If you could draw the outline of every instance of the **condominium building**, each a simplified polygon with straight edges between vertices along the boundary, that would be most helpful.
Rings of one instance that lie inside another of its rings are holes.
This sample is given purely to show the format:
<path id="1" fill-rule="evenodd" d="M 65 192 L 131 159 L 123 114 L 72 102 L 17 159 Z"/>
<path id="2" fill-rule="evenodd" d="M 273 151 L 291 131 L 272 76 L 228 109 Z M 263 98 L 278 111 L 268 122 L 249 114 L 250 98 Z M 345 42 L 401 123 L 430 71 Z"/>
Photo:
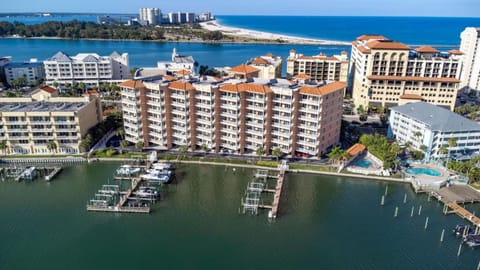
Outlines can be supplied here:
<path id="1" fill-rule="evenodd" d="M 139 15 L 140 23 L 144 25 L 157 25 L 161 24 L 161 21 L 162 17 L 161 10 L 158 8 L 140 8 L 139 13 Z"/>
<path id="2" fill-rule="evenodd" d="M 417 102 L 391 108 L 391 112 L 389 122 L 389 136 L 394 138 L 401 143 L 411 142 L 412 147 L 418 150 L 422 150 L 422 145 L 426 146 L 425 154 L 427 159 L 445 158 L 449 154 L 459 158 L 467 158 L 472 155 L 478 155 L 480 150 L 480 125 L 477 123 L 452 112 L 444 108 L 424 102 Z M 439 149 L 443 146 L 448 149 L 448 153 L 442 153 Z M 456 142 L 455 146 L 449 146 L 449 140 L 453 140 Z"/>
<path id="3" fill-rule="evenodd" d="M 47 83 L 51 85 L 56 82 L 60 85 L 70 84 L 83 82 L 90 87 L 96 87 L 104 82 L 110 83 L 115 82 L 120 82 L 131 78 L 130 74 L 128 53 L 118 54 L 120 53 L 114 52 L 108 56 L 100 56 L 97 54 L 80 53 L 75 56 L 69 56 L 63 52 L 59 52 L 50 58 L 44 61 L 44 65 Z"/>
<path id="4" fill-rule="evenodd" d="M 463 67 L 461 81 L 461 87 L 469 87 L 467 89 L 480 90 L 480 28 L 472 27 L 467 27 L 460 35 L 461 38 L 460 51 L 459 53 L 463 53 Z"/>
<path id="5" fill-rule="evenodd" d="M 362 35 L 352 42 L 352 50 L 350 62 L 350 76 L 349 81 L 355 105 L 372 108 L 381 106 L 390 107 L 395 106 L 402 102 L 407 102 L 412 99 L 421 100 L 453 110 L 459 86 L 461 67 L 461 57 L 455 50 L 447 53 L 440 52 L 436 49 L 429 46 L 423 46 L 412 48 L 402 43 L 390 40 L 382 36 Z"/>
<path id="6" fill-rule="evenodd" d="M 274 56 L 270 53 L 264 56 L 259 56 L 247 62 L 249 63 L 246 64 L 259 70 L 258 78 L 263 79 L 273 79 L 281 77 L 282 67 L 282 57 L 278 56 Z"/>
<path id="7" fill-rule="evenodd" d="M 170 149 L 185 145 L 193 150 L 204 146 L 216 152 L 227 151 L 234 153 L 254 153 L 257 148 L 263 148 L 267 153 L 277 147 L 285 154 L 319 156 L 326 152 L 328 148 L 339 141 L 343 99 L 343 94 L 346 84 L 339 82 L 326 82 L 318 84 L 302 84 L 283 79 L 272 80 L 252 79 L 221 79 L 209 76 L 187 80 L 167 76 L 150 81 L 128 81 L 120 84 L 122 91 L 122 107 L 127 141 L 134 143 L 142 141 L 145 146 L 163 149 Z"/>
<path id="8" fill-rule="evenodd" d="M 287 77 L 290 78 L 300 74 L 310 75 L 311 79 L 318 81 L 329 80 L 334 80 L 343 82 L 347 82 L 348 68 L 348 59 L 347 52 L 343 51 L 340 55 L 328 56 L 322 53 L 314 56 L 304 56 L 303 54 L 299 54 L 294 50 L 292 49 L 287 60 Z"/>
<path id="9" fill-rule="evenodd" d="M 161 61 L 157 62 L 157 69 L 159 73 L 163 73 L 164 74 L 169 73 L 173 73 L 182 70 L 187 70 L 191 72 L 193 75 L 195 72 L 195 60 L 192 56 L 186 55 L 180 55 L 177 51 L 175 47 L 172 52 L 171 59 L 171 61 Z"/>
<path id="10" fill-rule="evenodd" d="M 53 97 L 39 101 L 32 98 L 0 98 L 0 140 L 6 141 L 6 154 L 48 154 L 53 152 L 47 148 L 47 143 L 54 141 L 57 147 L 54 153 L 63 154 L 75 154 L 80 153 L 80 142 L 90 128 L 100 122 L 102 118 L 100 101 L 95 98 L 90 99 L 82 98 L 70 98 Z"/>
<path id="11" fill-rule="evenodd" d="M 168 19 L 170 24 L 178 24 L 193 23 L 196 21 L 196 17 L 194 13 L 188 12 L 170 12 L 168 15 Z"/>
<path id="12" fill-rule="evenodd" d="M 34 82 L 34 81 L 39 82 L 44 81 L 45 77 L 44 67 L 42 62 L 30 61 L 32 62 L 20 63 L 10 63 L 4 66 L 4 70 L 7 84 L 11 84 L 15 80 L 21 78 L 25 78 L 27 83 Z"/>
<path id="13" fill-rule="evenodd" d="M 6 83 L 5 73 L 4 70 L 4 66 L 12 62 L 12 57 L 0 57 L 0 83 Z"/>

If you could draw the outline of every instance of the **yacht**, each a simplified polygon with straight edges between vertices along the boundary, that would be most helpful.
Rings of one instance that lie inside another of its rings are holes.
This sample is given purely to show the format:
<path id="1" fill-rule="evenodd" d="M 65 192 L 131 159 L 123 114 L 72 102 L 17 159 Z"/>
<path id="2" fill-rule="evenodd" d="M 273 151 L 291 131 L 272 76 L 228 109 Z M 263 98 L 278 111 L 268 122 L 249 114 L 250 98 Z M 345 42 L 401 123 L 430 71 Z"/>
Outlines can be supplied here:
<path id="1" fill-rule="evenodd" d="M 463 241 L 466 244 L 470 247 L 473 247 L 480 246 L 480 235 L 467 235 Z"/>
<path id="2" fill-rule="evenodd" d="M 171 179 L 172 173 L 171 171 L 158 170 L 154 169 L 152 170 L 148 170 L 147 174 L 145 174 L 141 175 L 141 178 L 150 182 L 155 183 L 169 183 Z"/>
<path id="3" fill-rule="evenodd" d="M 160 195 L 155 187 L 147 187 L 143 186 L 139 188 L 139 189 L 135 194 L 140 197 L 151 197 L 156 198 Z"/>
<path id="4" fill-rule="evenodd" d="M 174 170 L 175 168 L 173 164 L 171 163 L 153 163 L 152 166 L 153 169 L 162 170 Z"/>
<path id="5" fill-rule="evenodd" d="M 122 165 L 121 167 L 116 170 L 116 174 L 120 176 L 131 176 L 139 173 L 141 169 L 137 167 L 134 167 L 130 165 Z"/>

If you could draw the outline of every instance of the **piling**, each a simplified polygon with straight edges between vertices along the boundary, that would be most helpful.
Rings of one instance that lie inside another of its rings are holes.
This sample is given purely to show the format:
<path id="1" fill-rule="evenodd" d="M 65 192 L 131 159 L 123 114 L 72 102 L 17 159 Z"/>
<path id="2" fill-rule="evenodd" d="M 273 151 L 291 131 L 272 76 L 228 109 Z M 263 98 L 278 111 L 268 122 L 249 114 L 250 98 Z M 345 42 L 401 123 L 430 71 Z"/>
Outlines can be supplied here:
<path id="1" fill-rule="evenodd" d="M 428 226 L 429 217 L 427 217 L 425 223 L 424 229 L 426 230 Z"/>
<path id="2" fill-rule="evenodd" d="M 441 234 L 440 241 L 441 242 L 443 242 L 444 238 L 445 229 L 443 229 Z"/>
<path id="3" fill-rule="evenodd" d="M 411 213 L 411 217 L 413 217 L 414 212 L 414 208 L 416 207 L 412 206 Z"/>
<path id="4" fill-rule="evenodd" d="M 480 260 L 477 266 L 477 270 L 480 270 Z"/>
<path id="5" fill-rule="evenodd" d="M 418 213 L 419 217 L 421 215 L 422 207 L 422 205 L 420 205 Z"/>
<path id="6" fill-rule="evenodd" d="M 384 205 L 385 197 L 383 194 L 381 200 L 381 205 L 383 206 Z"/>
<path id="7" fill-rule="evenodd" d="M 462 246 L 463 243 L 460 243 L 457 253 L 457 257 L 460 256 L 461 252 Z"/>
<path id="8" fill-rule="evenodd" d="M 384 195 L 386 197 L 388 193 L 388 186 L 387 184 Z"/>
<path id="9" fill-rule="evenodd" d="M 407 199 L 407 195 L 405 192 L 404 197 L 403 203 L 405 204 Z"/>
<path id="10" fill-rule="evenodd" d="M 398 207 L 395 208 L 394 217 L 396 217 L 398 216 Z"/>

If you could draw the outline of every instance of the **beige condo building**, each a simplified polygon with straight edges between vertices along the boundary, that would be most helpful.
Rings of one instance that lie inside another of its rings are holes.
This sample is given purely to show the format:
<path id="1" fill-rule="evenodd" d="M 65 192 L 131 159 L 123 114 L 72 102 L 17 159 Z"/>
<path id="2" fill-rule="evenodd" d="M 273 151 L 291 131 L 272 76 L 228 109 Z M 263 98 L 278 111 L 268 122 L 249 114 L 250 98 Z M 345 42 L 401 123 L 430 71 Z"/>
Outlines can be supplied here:
<path id="1" fill-rule="evenodd" d="M 122 91 L 122 102 L 126 139 L 133 143 L 142 141 L 145 146 L 161 149 L 172 149 L 185 145 L 193 150 L 205 147 L 216 152 L 227 151 L 234 153 L 254 153 L 260 146 L 268 153 L 273 149 L 278 148 L 285 154 L 303 154 L 311 156 L 319 156 L 326 152 L 328 148 L 339 141 L 343 99 L 343 94 L 346 84 L 339 82 L 328 82 L 304 84 L 283 79 L 272 80 L 251 79 L 222 79 L 211 77 L 194 78 L 189 80 L 182 79 L 176 80 L 169 76 L 155 81 L 128 81 L 120 84 Z"/>
<path id="2" fill-rule="evenodd" d="M 314 80 L 318 81 L 331 80 L 346 82 L 348 75 L 348 59 L 347 52 L 343 51 L 340 55 L 328 56 L 322 53 L 314 56 L 305 56 L 296 52 L 296 51 L 292 49 L 287 60 L 287 77 L 290 78 L 298 75 L 305 74 L 309 76 Z"/>
<path id="3" fill-rule="evenodd" d="M 402 43 L 390 40 L 384 36 L 362 35 L 352 42 L 352 49 L 349 69 L 351 78 L 349 82 L 355 105 L 373 108 L 381 106 L 390 107 L 416 101 L 423 101 L 453 110 L 457 94 L 461 69 L 461 53 L 457 51 L 451 51 L 445 54 L 429 46 L 423 46 L 412 48 Z"/>
<path id="4" fill-rule="evenodd" d="M 52 97 L 45 99 L 37 100 L 33 98 L 0 98 L 0 137 L 6 144 L 5 154 L 38 154 L 36 155 L 57 153 L 58 154 L 77 154 L 81 152 L 80 147 L 81 140 L 90 128 L 94 126 L 102 120 L 102 114 L 100 102 L 97 98 L 92 97 L 88 98 L 73 98 Z M 53 152 L 47 148 L 47 143 L 54 141 L 57 149 Z"/>

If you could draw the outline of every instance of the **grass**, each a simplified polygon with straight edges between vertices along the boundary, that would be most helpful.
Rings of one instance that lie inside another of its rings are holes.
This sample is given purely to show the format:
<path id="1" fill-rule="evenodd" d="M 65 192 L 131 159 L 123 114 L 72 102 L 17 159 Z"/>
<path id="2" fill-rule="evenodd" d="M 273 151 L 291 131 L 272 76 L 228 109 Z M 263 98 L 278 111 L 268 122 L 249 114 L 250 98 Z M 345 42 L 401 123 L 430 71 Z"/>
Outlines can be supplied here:
<path id="1" fill-rule="evenodd" d="M 480 182 L 476 182 L 469 185 L 476 189 L 479 189 L 480 191 Z"/>
<path id="2" fill-rule="evenodd" d="M 79 154 L 61 155 L 50 154 L 48 155 L 10 155 L 2 156 L 2 158 L 57 158 L 74 157 L 81 157 L 85 156 L 83 154 Z"/>
<path id="3" fill-rule="evenodd" d="M 294 170 L 298 169 L 299 170 L 307 170 L 318 171 L 329 172 L 333 172 L 335 171 L 333 167 L 328 166 L 314 165 L 295 164 L 289 164 L 289 169 Z"/>

